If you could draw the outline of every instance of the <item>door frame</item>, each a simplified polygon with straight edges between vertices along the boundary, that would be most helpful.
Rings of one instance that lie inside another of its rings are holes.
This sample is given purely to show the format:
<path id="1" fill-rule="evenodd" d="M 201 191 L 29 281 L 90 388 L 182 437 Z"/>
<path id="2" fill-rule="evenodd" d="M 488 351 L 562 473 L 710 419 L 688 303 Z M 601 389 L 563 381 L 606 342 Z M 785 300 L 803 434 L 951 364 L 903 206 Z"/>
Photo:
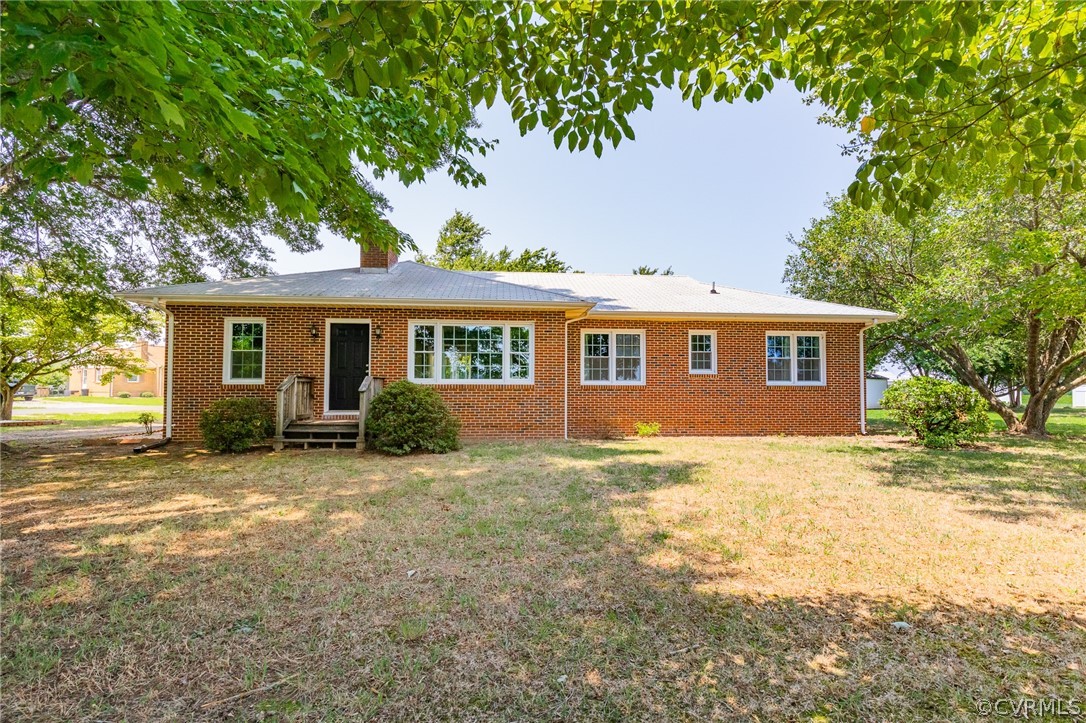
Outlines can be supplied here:
<path id="1" fill-rule="evenodd" d="M 324 341 L 323 415 L 345 416 L 350 415 L 358 416 L 358 410 L 350 411 L 330 410 L 329 405 L 330 396 L 329 392 L 330 386 L 330 345 L 331 337 L 330 330 L 332 324 L 369 324 L 369 336 L 367 350 L 369 357 L 367 361 L 368 368 L 372 363 L 373 325 L 370 319 L 348 318 L 325 318 Z M 372 367 L 368 370 L 372 373 Z"/>

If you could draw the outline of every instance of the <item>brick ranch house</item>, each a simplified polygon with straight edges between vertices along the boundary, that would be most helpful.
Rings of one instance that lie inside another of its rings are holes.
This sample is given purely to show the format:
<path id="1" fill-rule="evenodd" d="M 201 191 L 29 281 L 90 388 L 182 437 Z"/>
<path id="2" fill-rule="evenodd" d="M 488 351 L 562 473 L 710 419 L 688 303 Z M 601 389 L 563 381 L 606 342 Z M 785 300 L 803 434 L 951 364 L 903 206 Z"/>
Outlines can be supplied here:
<path id="1" fill-rule="evenodd" d="M 313 422 L 356 421 L 359 414 L 359 387 L 367 375 L 389 382 L 405 379 L 435 387 L 462 422 L 464 438 L 555 439 L 630 435 L 636 422 L 659 422 L 665 435 L 834 435 L 864 433 L 863 330 L 897 318 L 888 312 L 708 285 L 687 277 L 619 275 L 451 271 L 398 260 L 394 253 L 362 250 L 360 268 L 137 289 L 123 298 L 162 309 L 167 315 L 165 435 L 179 441 L 197 441 L 199 413 L 216 399 L 245 396 L 277 401 L 277 389 L 294 374 L 306 379 L 304 403 Z"/>

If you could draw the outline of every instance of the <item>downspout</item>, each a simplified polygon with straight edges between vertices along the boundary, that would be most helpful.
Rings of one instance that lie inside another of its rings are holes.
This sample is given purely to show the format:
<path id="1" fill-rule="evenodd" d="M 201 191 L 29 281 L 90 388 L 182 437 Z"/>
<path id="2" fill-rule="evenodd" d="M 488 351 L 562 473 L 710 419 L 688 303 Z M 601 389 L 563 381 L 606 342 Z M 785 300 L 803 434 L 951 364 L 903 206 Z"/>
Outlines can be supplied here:
<path id="1" fill-rule="evenodd" d="M 564 439 L 569 440 L 568 400 L 569 382 L 568 368 L 569 364 L 568 347 L 568 340 L 571 323 L 581 320 L 587 316 L 589 312 L 587 310 L 578 315 L 566 320 L 564 332 L 564 353 L 563 380 L 564 384 L 563 405 L 564 427 Z"/>
<path id="2" fill-rule="evenodd" d="M 174 368 L 173 360 L 175 321 L 173 312 L 159 302 L 157 297 L 152 300 L 152 306 L 165 313 L 167 317 L 167 341 L 165 370 L 166 374 L 165 383 L 164 436 L 166 440 L 172 439 L 173 384 Z"/>
<path id="3" fill-rule="evenodd" d="M 859 332 L 859 361 L 860 383 L 860 429 L 861 435 L 866 435 L 866 368 L 864 338 L 864 332 L 869 328 L 879 323 L 878 319 L 874 319 L 869 323 L 864 325 Z"/>
<path id="4" fill-rule="evenodd" d="M 173 312 L 164 307 L 163 308 L 167 316 L 167 375 L 165 381 L 164 435 L 167 440 L 172 438 L 173 385 L 174 367 L 173 355 L 175 327 Z"/>

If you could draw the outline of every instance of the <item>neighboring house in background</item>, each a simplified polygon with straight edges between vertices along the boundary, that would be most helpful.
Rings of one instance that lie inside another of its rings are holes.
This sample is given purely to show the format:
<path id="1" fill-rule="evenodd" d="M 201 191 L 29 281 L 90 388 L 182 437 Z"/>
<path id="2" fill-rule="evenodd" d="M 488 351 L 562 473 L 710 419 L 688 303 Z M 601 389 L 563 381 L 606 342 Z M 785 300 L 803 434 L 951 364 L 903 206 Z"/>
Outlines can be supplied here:
<path id="1" fill-rule="evenodd" d="M 868 373 L 866 379 L 866 409 L 877 409 L 881 408 L 881 400 L 883 395 L 887 389 L 889 384 L 889 379 L 885 376 L 875 373 Z"/>
<path id="2" fill-rule="evenodd" d="M 118 397 L 124 391 L 137 398 L 141 393 L 150 392 L 157 397 L 163 396 L 164 388 L 165 346 L 151 344 L 146 341 L 140 341 L 117 351 L 129 354 L 140 361 L 144 369 L 140 373 L 130 375 L 118 373 L 106 380 L 111 367 L 73 367 L 69 372 L 68 388 L 71 395 Z"/>
<path id="3" fill-rule="evenodd" d="M 398 260 L 394 252 L 362 251 L 360 268 L 139 289 L 122 297 L 158 308 L 167 313 L 166 435 L 181 441 L 197 441 L 199 413 L 216 399 L 250 396 L 276 401 L 276 387 L 293 375 L 311 376 L 313 417 L 357 421 L 360 385 L 368 374 L 388 382 L 405 379 L 435 387 L 462 422 L 465 438 L 551 438 L 632 435 L 635 422 L 659 422 L 665 435 L 856 434 L 865 430 L 863 329 L 897 317 L 888 312 L 714 286 L 680 276 L 451 271 Z"/>
<path id="4" fill-rule="evenodd" d="M 1072 408 L 1086 408 L 1086 385 L 1085 385 L 1072 389 Z"/>

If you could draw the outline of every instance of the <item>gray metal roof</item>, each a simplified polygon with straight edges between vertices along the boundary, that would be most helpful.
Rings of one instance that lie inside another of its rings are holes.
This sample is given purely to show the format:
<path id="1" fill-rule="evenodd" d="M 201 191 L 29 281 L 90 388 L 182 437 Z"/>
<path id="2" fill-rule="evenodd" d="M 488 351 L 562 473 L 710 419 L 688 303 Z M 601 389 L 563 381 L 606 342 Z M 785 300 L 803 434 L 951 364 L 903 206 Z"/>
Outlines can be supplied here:
<path id="1" fill-rule="evenodd" d="M 475 276 L 573 296 L 594 302 L 590 316 L 668 316 L 744 316 L 833 317 L 891 320 L 898 317 L 890 312 L 720 286 L 716 286 L 716 294 L 711 293 L 712 286 L 686 276 L 538 273 L 533 272 L 467 272 Z"/>
<path id="2" fill-rule="evenodd" d="M 386 273 L 363 273 L 356 268 L 142 288 L 123 293 L 122 297 L 135 301 L 234 301 L 251 303 L 273 301 L 297 302 L 303 300 L 359 303 L 422 302 L 476 305 L 499 305 L 514 304 L 571 307 L 587 307 L 588 303 L 564 294 L 405 261 L 397 264 Z"/>
<path id="3" fill-rule="evenodd" d="M 656 276 L 564 273 L 453 271 L 406 261 L 397 264 L 386 273 L 362 273 L 356 268 L 144 288 L 122 293 L 123 298 L 138 302 L 237 303 L 342 303 L 376 305 L 544 306 L 585 310 L 592 316 L 651 317 L 655 316 L 730 317 L 801 317 L 888 321 L 898 317 L 889 312 L 719 286 L 713 295 L 710 285 L 685 276 Z"/>

